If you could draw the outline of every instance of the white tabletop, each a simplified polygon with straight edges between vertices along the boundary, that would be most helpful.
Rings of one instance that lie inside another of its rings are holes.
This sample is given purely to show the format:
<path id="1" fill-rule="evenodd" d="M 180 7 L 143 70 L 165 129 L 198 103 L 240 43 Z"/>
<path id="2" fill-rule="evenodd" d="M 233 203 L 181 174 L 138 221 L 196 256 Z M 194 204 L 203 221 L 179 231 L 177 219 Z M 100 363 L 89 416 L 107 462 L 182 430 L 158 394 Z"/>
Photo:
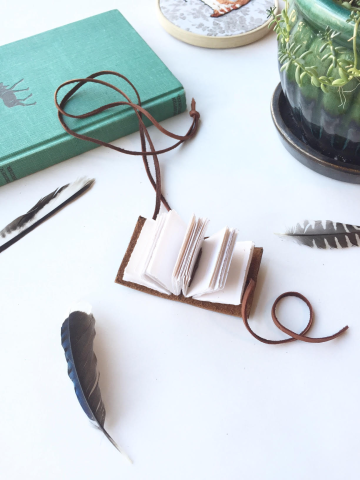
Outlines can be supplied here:
<path id="1" fill-rule="evenodd" d="M 58 2 L 17 0 L 1 6 L 0 45 L 117 7 L 185 86 L 189 100 L 194 96 L 201 115 L 201 127 L 195 140 L 161 158 L 164 191 L 171 205 L 186 220 L 193 213 L 210 217 L 210 233 L 226 225 L 238 227 L 241 240 L 253 240 L 264 252 L 251 323 L 258 334 L 274 338 L 286 338 L 271 321 L 270 309 L 278 294 L 294 289 L 309 297 L 317 314 L 311 336 L 330 335 L 349 323 L 350 329 L 341 339 L 317 346 L 298 342 L 282 346 L 266 346 L 251 337 L 239 319 L 156 298 L 113 283 L 138 216 L 152 216 L 155 197 L 140 160 L 101 148 L 0 188 L 0 227 L 29 209 L 40 197 L 84 174 L 96 178 L 94 189 L 0 255 L 1 329 L 0 340 L 1 478 L 8 480 L 106 480 L 319 480 L 357 479 L 359 474 L 360 331 L 358 301 L 360 250 L 353 248 L 341 251 L 319 251 L 285 242 L 273 234 L 304 219 L 326 219 L 360 225 L 360 187 L 321 177 L 294 160 L 281 144 L 271 120 L 269 108 L 271 96 L 279 81 L 275 38 L 272 34 L 251 46 L 220 52 L 193 47 L 171 38 L 157 23 L 155 1 L 65 0 Z M 97 323 L 96 353 L 101 374 L 100 385 L 107 412 L 107 430 L 134 460 L 130 466 L 100 432 L 91 427 L 76 398 L 60 342 L 60 327 L 74 301 L 91 302 Z M 300 332 L 308 320 L 308 309 L 297 299 L 287 299 L 279 309 L 280 317 L 287 326 Z M 187 113 L 162 123 L 170 130 L 183 134 L 191 123 Z M 132 150 L 140 145 L 137 133 L 115 143 Z M 151 127 L 150 132 L 157 147 L 168 145 L 169 141 Z"/>

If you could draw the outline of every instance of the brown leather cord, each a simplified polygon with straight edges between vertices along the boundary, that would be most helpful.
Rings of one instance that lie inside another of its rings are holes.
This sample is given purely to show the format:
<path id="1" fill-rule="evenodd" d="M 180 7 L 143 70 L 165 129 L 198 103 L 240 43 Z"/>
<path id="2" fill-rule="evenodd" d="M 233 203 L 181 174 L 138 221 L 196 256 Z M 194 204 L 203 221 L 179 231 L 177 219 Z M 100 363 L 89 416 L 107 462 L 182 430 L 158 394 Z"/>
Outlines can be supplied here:
<path id="1" fill-rule="evenodd" d="M 331 336 L 319 338 L 315 338 L 307 337 L 306 335 L 312 326 L 314 321 L 314 315 L 312 307 L 309 301 L 302 295 L 296 292 L 288 292 L 279 296 L 274 303 L 272 309 L 272 318 L 276 326 L 282 331 L 291 337 L 287 339 L 274 341 L 263 338 L 256 334 L 251 328 L 248 322 L 247 305 L 249 298 L 253 293 L 255 286 L 255 282 L 251 279 L 244 294 L 242 304 L 242 317 L 245 326 L 251 335 L 259 341 L 263 343 L 275 345 L 276 344 L 282 344 L 300 340 L 309 343 L 323 343 L 335 339 L 345 332 L 349 327 L 345 327 L 335 334 Z M 306 303 L 310 311 L 310 317 L 306 328 L 299 334 L 296 333 L 282 325 L 276 315 L 276 307 L 283 298 L 293 296 L 299 298 Z"/>
<path id="2" fill-rule="evenodd" d="M 140 95 L 134 85 L 124 76 L 116 72 L 110 71 L 101 71 L 82 79 L 76 79 L 65 82 L 59 86 L 55 93 L 55 104 L 58 111 L 59 121 L 66 132 L 77 138 L 95 143 L 129 155 L 142 156 L 147 175 L 156 193 L 156 201 L 153 219 L 156 219 L 162 202 L 167 210 L 170 210 L 170 206 L 164 197 L 161 192 L 161 177 L 159 161 L 157 155 L 171 151 L 186 141 L 192 138 L 196 134 L 199 124 L 200 114 L 196 110 L 196 104 L 193 98 L 189 115 L 194 119 L 187 133 L 183 136 L 174 134 L 163 128 L 141 105 Z M 135 151 L 127 150 L 91 137 L 77 133 L 68 127 L 64 120 L 64 116 L 71 118 L 81 119 L 93 116 L 107 110 L 119 106 L 130 106 L 134 110 L 139 122 L 139 130 L 141 142 L 141 151 Z M 113 102 L 86 113 L 79 115 L 70 114 L 64 111 L 64 108 L 69 99 L 84 85 L 89 82 L 105 86 L 114 90 L 124 97 L 126 101 Z M 147 129 L 142 119 L 143 115 L 162 133 L 171 138 L 178 140 L 174 145 L 161 150 L 156 151 Z M 102 75 L 113 75 L 121 78 L 129 84 L 135 92 L 138 103 L 133 103 L 127 95 L 121 90 L 109 83 L 95 78 Z M 74 83 L 76 84 L 63 98 L 59 104 L 57 99 L 59 91 L 66 86 Z M 155 180 L 151 174 L 147 158 L 147 155 L 152 155 L 155 169 Z M 146 150 L 146 141 L 149 143 L 150 151 Z"/>
<path id="3" fill-rule="evenodd" d="M 59 121 L 66 132 L 77 138 L 98 144 L 125 154 L 136 156 L 142 156 L 147 175 L 156 193 L 156 201 L 153 219 L 157 217 L 162 202 L 168 211 L 171 208 L 161 192 L 161 178 L 159 161 L 157 155 L 168 152 L 190 139 L 197 133 L 200 115 L 196 110 L 196 105 L 194 99 L 192 101 L 190 115 L 193 121 L 187 133 L 183 136 L 172 133 L 161 126 L 141 105 L 140 95 L 134 85 L 124 76 L 116 72 L 108 71 L 101 71 L 82 79 L 76 79 L 65 82 L 59 86 L 55 93 L 55 104 L 58 110 Z M 241 310 L 244 323 L 249 333 L 262 343 L 271 344 L 282 344 L 299 340 L 310 343 L 319 343 L 326 342 L 338 337 L 347 330 L 348 325 L 332 336 L 320 338 L 311 338 L 306 336 L 314 321 L 313 309 L 309 301 L 299 293 L 293 292 L 287 292 L 278 297 L 272 308 L 272 317 L 275 324 L 279 329 L 291 337 L 287 339 L 274 341 L 263 338 L 256 334 L 249 326 L 247 312 L 249 299 L 255 287 L 255 282 L 251 280 L 244 294 Z M 128 106 L 133 109 L 138 119 L 141 144 L 141 151 L 130 151 L 91 137 L 77 133 L 68 127 L 63 117 L 82 119 L 99 114 L 107 110 L 119 106 Z M 126 101 L 113 102 L 81 115 L 76 115 L 65 112 L 64 107 L 71 97 L 84 85 L 89 82 L 105 86 L 114 90 L 124 97 Z M 298 334 L 283 326 L 276 317 L 276 307 L 280 300 L 288 296 L 294 296 L 300 298 L 308 305 L 310 312 L 309 322 L 304 330 Z M 178 141 L 170 147 L 157 151 L 154 146 L 143 120 L 143 115 L 163 134 Z M 133 103 L 127 95 L 121 90 L 109 83 L 95 78 L 102 75 L 114 75 L 121 78 L 131 86 L 136 95 L 138 104 Z M 69 84 L 76 84 L 63 98 L 59 104 L 57 99 L 59 91 Z M 150 171 L 147 155 L 152 155 L 155 169 L 155 180 Z M 146 151 L 148 142 L 151 151 Z"/>

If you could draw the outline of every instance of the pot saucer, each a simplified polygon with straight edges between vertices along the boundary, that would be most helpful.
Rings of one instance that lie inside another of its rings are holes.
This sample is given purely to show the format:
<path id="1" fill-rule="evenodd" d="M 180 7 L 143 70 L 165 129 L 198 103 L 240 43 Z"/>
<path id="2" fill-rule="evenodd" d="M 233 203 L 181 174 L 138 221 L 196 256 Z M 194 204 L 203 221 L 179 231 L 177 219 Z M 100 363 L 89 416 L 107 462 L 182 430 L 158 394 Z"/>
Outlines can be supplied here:
<path id="1" fill-rule="evenodd" d="M 318 151 L 306 143 L 306 139 L 304 138 L 301 130 L 292 116 L 288 102 L 284 95 L 280 82 L 274 92 L 271 103 L 271 113 L 274 124 L 286 149 L 301 163 L 316 172 L 328 177 L 341 181 L 351 183 L 360 184 L 360 166 L 351 165 L 328 156 Z"/>

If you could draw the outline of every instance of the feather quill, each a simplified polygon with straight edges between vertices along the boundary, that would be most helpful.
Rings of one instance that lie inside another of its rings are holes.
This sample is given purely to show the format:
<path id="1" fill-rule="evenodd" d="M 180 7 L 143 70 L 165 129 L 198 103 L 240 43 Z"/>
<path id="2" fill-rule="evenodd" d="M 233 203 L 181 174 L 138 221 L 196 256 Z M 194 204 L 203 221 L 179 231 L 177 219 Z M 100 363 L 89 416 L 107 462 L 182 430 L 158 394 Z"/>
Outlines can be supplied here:
<path id="1" fill-rule="evenodd" d="M 35 206 L 30 209 L 27 213 L 17 218 L 0 231 L 0 253 L 15 243 L 61 209 L 91 188 L 95 181 L 94 179 L 82 178 L 70 184 L 65 185 L 57 189 L 39 200 Z"/>
<path id="2" fill-rule="evenodd" d="M 351 225 L 327 220 L 325 221 L 313 221 L 305 220 L 302 224 L 298 223 L 295 227 L 290 228 L 285 234 L 277 234 L 282 237 L 290 239 L 299 244 L 313 248 L 326 249 L 337 249 L 348 248 L 353 246 L 360 247 L 360 226 Z"/>
<path id="3" fill-rule="evenodd" d="M 75 393 L 82 408 L 92 423 L 101 430 L 112 444 L 131 462 L 125 452 L 121 449 L 104 428 L 105 418 L 106 414 L 104 404 L 102 400 L 99 384 L 99 374 L 97 370 L 97 359 L 93 349 L 93 342 L 96 334 L 95 327 L 95 320 L 91 312 L 91 306 L 87 305 L 81 310 L 72 311 L 69 316 L 64 322 L 61 329 L 61 342 L 65 352 L 65 356 L 68 364 L 68 374 L 74 385 Z"/>

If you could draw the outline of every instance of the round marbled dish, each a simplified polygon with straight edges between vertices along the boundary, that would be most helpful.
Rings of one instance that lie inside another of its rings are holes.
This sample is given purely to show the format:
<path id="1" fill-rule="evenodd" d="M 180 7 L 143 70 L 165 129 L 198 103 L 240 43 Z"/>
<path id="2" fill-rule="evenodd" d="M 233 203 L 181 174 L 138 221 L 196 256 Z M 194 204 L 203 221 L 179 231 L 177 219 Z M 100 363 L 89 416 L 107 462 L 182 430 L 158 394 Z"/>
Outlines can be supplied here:
<path id="1" fill-rule="evenodd" d="M 268 17 L 267 10 L 278 3 L 276 0 L 251 0 L 245 5 L 223 14 L 226 8 L 226 3 L 213 0 L 159 0 L 159 4 L 162 15 L 170 22 L 177 27 L 187 32 L 198 35 L 210 37 L 225 37 L 243 35 L 259 28 L 268 23 Z M 216 11 L 220 12 L 221 16 L 212 17 Z M 239 2 L 234 4 L 237 8 L 241 2 Z M 227 5 L 232 5 L 233 1 L 229 1 Z M 217 5 L 220 10 L 215 10 Z"/>

